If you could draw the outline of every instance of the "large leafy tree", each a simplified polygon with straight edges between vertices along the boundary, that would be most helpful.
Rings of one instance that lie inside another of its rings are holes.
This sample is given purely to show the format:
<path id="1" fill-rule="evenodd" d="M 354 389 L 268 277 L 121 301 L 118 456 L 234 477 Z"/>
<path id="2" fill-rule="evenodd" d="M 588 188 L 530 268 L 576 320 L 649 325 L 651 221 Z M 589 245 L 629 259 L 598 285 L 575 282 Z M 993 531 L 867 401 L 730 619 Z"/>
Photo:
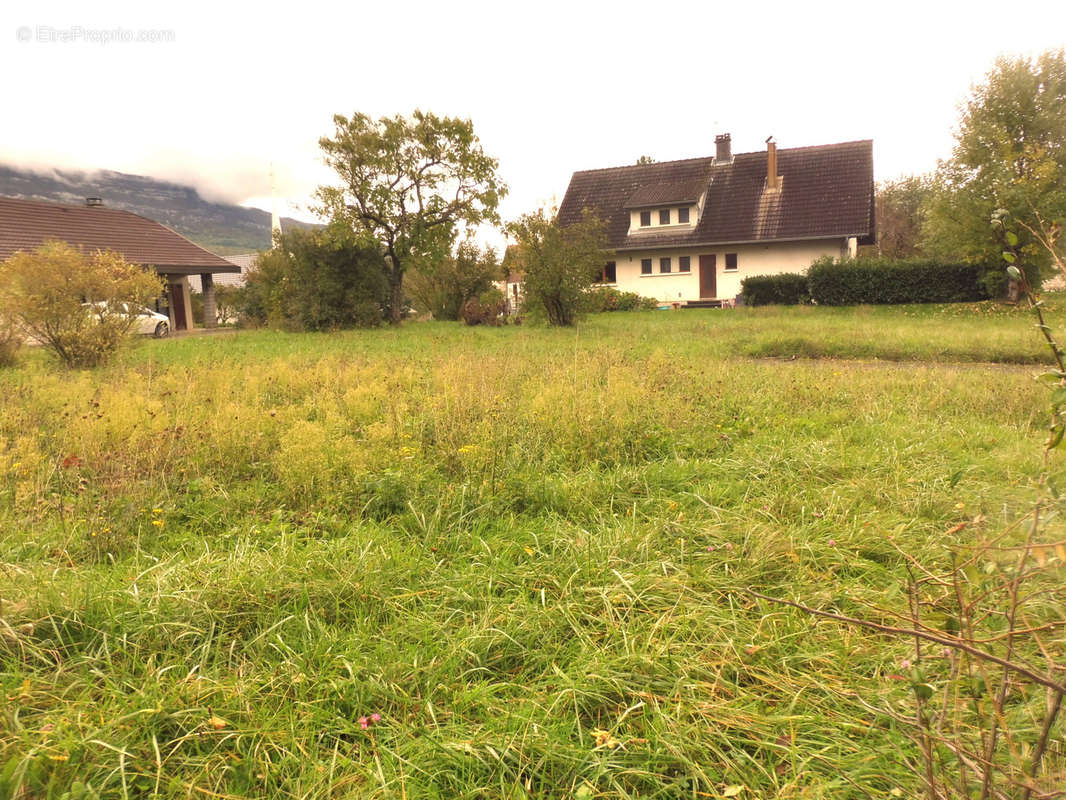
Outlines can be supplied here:
<path id="1" fill-rule="evenodd" d="M 363 240 L 378 246 L 386 257 L 390 291 L 388 305 L 390 322 L 399 323 L 404 305 L 403 274 L 416 261 L 445 257 L 458 226 L 473 227 L 485 222 L 498 224 L 497 206 L 507 187 L 496 178 L 497 161 L 485 154 L 469 120 L 438 116 L 417 110 L 409 117 L 399 115 L 375 120 L 359 112 L 350 117 L 334 116 L 335 135 L 319 139 L 326 163 L 336 172 L 341 185 L 319 187 L 318 194 L 323 210 L 333 219 L 346 221 Z"/>
<path id="2" fill-rule="evenodd" d="M 541 211 L 522 217 L 508 226 L 508 231 L 517 243 L 512 260 L 513 266 L 524 273 L 524 292 L 529 309 L 543 313 L 550 325 L 572 326 L 586 304 L 586 291 L 601 271 L 607 257 L 607 239 L 605 222 L 588 212 L 581 221 L 564 227 Z"/>
<path id="3" fill-rule="evenodd" d="M 998 264 L 1001 247 L 987 221 L 996 209 L 1005 209 L 1012 217 L 1022 223 L 1020 248 L 1030 264 L 1045 265 L 1049 255 L 1025 228 L 1038 229 L 1041 220 L 1062 220 L 1066 215 L 1066 54 L 1062 49 L 1043 53 L 1035 58 L 1000 58 L 981 84 L 975 86 L 962 110 L 952 157 L 939 164 L 922 239 L 927 253 L 979 263 Z"/>

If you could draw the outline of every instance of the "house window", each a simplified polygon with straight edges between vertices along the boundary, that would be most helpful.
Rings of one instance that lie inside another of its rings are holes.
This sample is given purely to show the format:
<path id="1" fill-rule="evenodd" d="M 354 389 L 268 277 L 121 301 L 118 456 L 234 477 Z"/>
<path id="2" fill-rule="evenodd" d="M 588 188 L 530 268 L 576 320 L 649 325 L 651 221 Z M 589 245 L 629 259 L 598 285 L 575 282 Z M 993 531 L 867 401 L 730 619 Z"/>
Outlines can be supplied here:
<path id="1" fill-rule="evenodd" d="M 664 209 L 659 211 L 659 225 L 670 225 L 670 209 Z"/>
<path id="2" fill-rule="evenodd" d="M 641 260 L 641 275 L 648 275 L 652 274 L 652 259 L 649 258 Z"/>
<path id="3" fill-rule="evenodd" d="M 660 258 L 660 273 L 671 273 L 671 259 L 668 257 Z"/>
<path id="4" fill-rule="evenodd" d="M 738 268 L 737 253 L 727 253 L 725 257 L 725 271 L 736 271 Z"/>
<path id="5" fill-rule="evenodd" d="M 640 214 L 640 227 L 646 227 L 651 225 L 651 211 L 641 211 Z"/>
<path id="6" fill-rule="evenodd" d="M 678 262 L 678 268 L 679 272 L 690 272 L 690 256 L 680 256 Z"/>
<path id="7" fill-rule="evenodd" d="M 601 278 L 603 278 L 601 282 L 611 284 L 616 283 L 616 263 L 612 261 L 607 263 L 603 269 Z"/>
<path id="8" fill-rule="evenodd" d="M 689 222 L 689 216 L 690 210 L 688 207 L 678 208 L 678 224 L 685 224 Z"/>

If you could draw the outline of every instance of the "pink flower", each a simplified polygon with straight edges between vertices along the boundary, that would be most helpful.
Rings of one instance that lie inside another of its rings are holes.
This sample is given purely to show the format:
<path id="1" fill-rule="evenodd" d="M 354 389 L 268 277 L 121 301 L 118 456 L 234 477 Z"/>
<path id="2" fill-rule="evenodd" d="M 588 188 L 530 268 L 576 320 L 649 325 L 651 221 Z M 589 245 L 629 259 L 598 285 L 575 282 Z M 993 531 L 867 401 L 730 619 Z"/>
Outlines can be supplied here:
<path id="1" fill-rule="evenodd" d="M 900 667 L 903 669 L 908 669 L 912 666 L 912 662 L 908 659 L 905 659 L 900 662 Z"/>
<path id="2" fill-rule="evenodd" d="M 358 721 L 361 729 L 365 730 L 369 727 L 370 723 L 367 717 L 363 716 L 365 717 L 360 717 Z"/>
<path id="3" fill-rule="evenodd" d="M 827 543 L 829 547 L 835 547 L 836 543 L 835 539 L 829 539 Z"/>
<path id="4" fill-rule="evenodd" d="M 378 713 L 373 713 L 370 717 L 370 721 L 373 723 L 377 723 L 381 721 L 381 715 Z"/>
<path id="5" fill-rule="evenodd" d="M 707 552 L 713 552 L 715 549 L 716 548 L 712 545 L 708 545 L 706 548 Z"/>

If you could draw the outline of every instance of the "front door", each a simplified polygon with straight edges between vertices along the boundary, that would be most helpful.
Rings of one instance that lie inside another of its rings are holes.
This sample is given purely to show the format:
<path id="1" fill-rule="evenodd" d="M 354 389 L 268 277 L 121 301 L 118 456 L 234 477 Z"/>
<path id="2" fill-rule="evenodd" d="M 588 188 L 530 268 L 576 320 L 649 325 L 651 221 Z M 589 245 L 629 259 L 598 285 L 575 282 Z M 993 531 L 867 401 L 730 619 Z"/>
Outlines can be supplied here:
<path id="1" fill-rule="evenodd" d="M 182 284 L 176 283 L 169 284 L 170 301 L 170 305 L 173 316 L 174 326 L 175 330 L 180 331 L 188 329 L 188 325 L 184 297 L 184 293 Z"/>
<path id="2" fill-rule="evenodd" d="M 699 255 L 699 275 L 700 299 L 714 299 L 716 296 L 716 254 Z"/>

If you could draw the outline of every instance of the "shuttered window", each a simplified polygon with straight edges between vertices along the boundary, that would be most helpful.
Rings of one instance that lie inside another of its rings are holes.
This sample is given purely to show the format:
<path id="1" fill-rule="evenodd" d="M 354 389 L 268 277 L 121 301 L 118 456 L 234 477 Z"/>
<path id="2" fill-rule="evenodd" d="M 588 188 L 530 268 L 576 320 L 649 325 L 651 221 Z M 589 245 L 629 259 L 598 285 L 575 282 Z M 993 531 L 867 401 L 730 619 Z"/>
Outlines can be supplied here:
<path id="1" fill-rule="evenodd" d="M 738 255 L 735 253 L 727 253 L 725 257 L 725 271 L 736 271 L 738 268 Z"/>
<path id="2" fill-rule="evenodd" d="M 671 273 L 671 259 L 668 257 L 660 258 L 660 273 Z"/>
<path id="3" fill-rule="evenodd" d="M 679 272 L 690 272 L 690 256 L 681 256 L 678 260 L 678 268 Z"/>
<path id="4" fill-rule="evenodd" d="M 670 224 L 670 209 L 664 209 L 659 211 L 659 223 L 662 225 L 666 225 Z"/>
<path id="5" fill-rule="evenodd" d="M 602 283 L 616 283 L 616 262 L 607 262 L 603 270 L 602 279 Z"/>
<path id="6" fill-rule="evenodd" d="M 678 224 L 684 224 L 689 222 L 689 216 L 690 210 L 688 207 L 678 209 Z"/>
<path id="7" fill-rule="evenodd" d="M 652 274 L 652 259 L 649 258 L 641 260 L 641 275 L 648 275 Z"/>
<path id="8" fill-rule="evenodd" d="M 641 227 L 646 227 L 651 225 L 651 211 L 641 211 L 640 214 L 640 223 Z"/>

